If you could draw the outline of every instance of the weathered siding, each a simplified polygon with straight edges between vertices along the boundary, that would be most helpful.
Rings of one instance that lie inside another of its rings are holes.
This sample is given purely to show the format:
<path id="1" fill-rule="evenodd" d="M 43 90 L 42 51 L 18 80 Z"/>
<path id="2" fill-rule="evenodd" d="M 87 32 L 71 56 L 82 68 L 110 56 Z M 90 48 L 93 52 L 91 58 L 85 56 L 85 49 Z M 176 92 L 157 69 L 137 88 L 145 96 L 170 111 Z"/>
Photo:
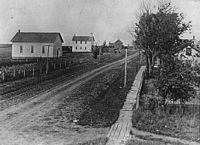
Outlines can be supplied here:
<path id="1" fill-rule="evenodd" d="M 14 42 L 12 45 L 12 58 L 25 57 L 47 57 L 48 55 L 48 45 L 49 47 L 49 57 L 53 57 L 53 43 L 26 43 Z M 42 53 L 42 46 L 45 46 L 45 53 Z M 20 46 L 22 46 L 23 50 L 21 54 L 20 52 Z M 31 46 L 33 46 L 34 51 L 32 54 L 31 51 Z"/>
<path id="2" fill-rule="evenodd" d="M 59 36 L 57 36 L 57 39 L 55 41 L 53 46 L 54 46 L 53 56 L 55 57 L 59 57 L 62 56 L 62 44 L 61 40 Z"/>

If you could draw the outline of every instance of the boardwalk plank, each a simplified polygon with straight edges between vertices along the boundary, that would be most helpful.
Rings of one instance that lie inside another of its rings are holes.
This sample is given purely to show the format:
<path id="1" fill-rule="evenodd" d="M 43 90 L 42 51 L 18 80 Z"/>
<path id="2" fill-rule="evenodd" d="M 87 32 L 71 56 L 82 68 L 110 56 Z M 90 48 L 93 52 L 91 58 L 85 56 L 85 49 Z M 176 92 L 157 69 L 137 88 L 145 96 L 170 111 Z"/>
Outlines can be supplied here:
<path id="1" fill-rule="evenodd" d="M 142 85 L 143 75 L 144 70 L 145 72 L 145 67 L 141 67 L 139 71 L 136 76 L 135 80 L 131 88 L 131 89 L 127 95 L 126 101 L 125 101 L 123 106 L 121 110 L 120 109 L 120 114 L 118 119 L 115 124 L 113 124 L 107 136 L 109 139 L 107 143 L 107 145 L 125 145 L 126 140 L 128 139 L 130 135 L 130 131 L 132 126 L 132 113 L 133 107 L 136 103 L 137 102 L 137 98 L 141 89 Z"/>

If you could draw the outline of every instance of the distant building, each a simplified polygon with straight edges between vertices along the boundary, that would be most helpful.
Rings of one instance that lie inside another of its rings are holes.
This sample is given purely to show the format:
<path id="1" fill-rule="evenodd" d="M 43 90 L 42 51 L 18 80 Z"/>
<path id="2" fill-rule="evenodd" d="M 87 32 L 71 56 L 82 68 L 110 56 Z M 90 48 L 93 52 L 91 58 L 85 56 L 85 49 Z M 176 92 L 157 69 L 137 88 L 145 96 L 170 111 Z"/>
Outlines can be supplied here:
<path id="1" fill-rule="evenodd" d="M 12 44 L 12 58 L 26 58 L 45 57 L 58 57 L 62 56 L 62 43 L 64 42 L 60 33 L 47 33 L 29 32 L 20 32 L 20 29 L 11 40 Z"/>
<path id="2" fill-rule="evenodd" d="M 94 42 L 95 40 L 93 35 L 89 36 L 78 36 L 74 35 L 72 39 L 73 44 L 72 47 L 72 52 L 92 52 L 92 47 L 94 44 Z"/>
<path id="3" fill-rule="evenodd" d="M 109 48 L 114 48 L 114 43 L 109 42 Z"/>
<path id="4" fill-rule="evenodd" d="M 193 45 L 191 46 L 189 46 L 185 48 L 178 53 L 178 59 L 184 61 L 189 61 L 193 64 L 198 63 L 200 63 L 200 47 L 199 49 L 198 44 L 194 36 L 193 37 L 192 42 L 193 40 Z M 182 40 L 185 41 L 190 41 L 188 40 Z"/>
<path id="5" fill-rule="evenodd" d="M 123 48 L 123 42 L 119 39 L 113 43 L 109 42 L 109 45 L 110 51 L 118 52 L 122 52 L 121 51 Z"/>
<path id="6" fill-rule="evenodd" d="M 180 60 L 187 61 L 191 61 L 193 63 L 200 63 L 200 49 L 196 47 L 188 47 L 186 48 L 185 48 L 179 52 L 178 57 Z"/>
<path id="7" fill-rule="evenodd" d="M 118 50 L 124 49 L 123 48 L 123 42 L 122 41 L 118 39 L 114 44 L 114 48 Z"/>
<path id="8" fill-rule="evenodd" d="M 62 46 L 62 54 L 63 56 L 68 53 L 72 53 L 72 46 Z"/>

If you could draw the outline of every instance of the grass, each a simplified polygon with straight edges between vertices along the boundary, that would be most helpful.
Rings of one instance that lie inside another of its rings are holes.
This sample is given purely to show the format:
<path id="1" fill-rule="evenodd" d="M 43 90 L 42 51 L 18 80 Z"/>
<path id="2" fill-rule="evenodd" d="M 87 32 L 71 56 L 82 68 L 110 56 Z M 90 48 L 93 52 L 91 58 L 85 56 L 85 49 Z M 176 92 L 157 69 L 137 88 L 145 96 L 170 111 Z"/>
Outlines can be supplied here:
<path id="1" fill-rule="evenodd" d="M 135 67 L 136 69 L 136 62 L 134 61 L 128 65 L 128 80 L 127 87 L 123 89 L 123 66 L 118 67 L 110 70 L 99 75 L 85 83 L 75 90 L 70 95 L 70 96 L 63 99 L 62 103 L 56 108 L 62 112 L 61 114 L 67 118 L 72 122 L 74 120 L 78 120 L 77 124 L 92 127 L 96 127 L 98 128 L 111 126 L 116 120 L 118 118 L 119 112 L 123 105 L 123 103 L 126 97 L 127 92 L 129 91 L 133 81 L 134 81 L 134 77 L 136 72 Z M 68 106 L 69 111 L 65 111 L 66 106 Z M 57 115 L 52 112 L 53 116 Z"/>
<path id="2" fill-rule="evenodd" d="M 104 84 L 103 86 L 99 85 L 99 89 L 96 90 L 97 94 L 93 94 L 92 89 L 96 89 L 94 86 L 85 90 L 81 89 L 80 92 L 81 94 L 83 91 L 90 92 L 92 92 L 87 95 L 91 97 L 88 102 L 87 109 L 81 115 L 79 119 L 79 124 L 82 125 L 88 125 L 94 127 L 107 127 L 112 125 L 118 118 L 120 109 L 121 109 L 125 100 L 127 93 L 131 86 L 133 81 L 134 81 L 134 77 L 136 72 L 136 66 L 135 62 L 131 62 L 129 65 L 128 74 L 128 80 L 127 87 L 123 89 L 123 81 L 124 83 L 123 74 L 123 65 L 122 67 L 115 70 L 112 70 L 116 73 L 115 74 L 111 80 L 111 81 L 103 83 Z M 110 75 L 110 71 L 106 73 L 109 77 L 111 74 Z M 89 83 L 92 84 L 94 83 Z"/>
<path id="3" fill-rule="evenodd" d="M 106 142 L 108 141 L 108 138 L 105 137 L 101 137 L 101 138 L 93 139 L 93 140 L 90 140 L 86 142 L 83 142 L 83 143 L 77 143 L 77 144 L 73 144 L 73 145 L 106 145 Z M 72 145 L 72 144 L 71 145 Z"/>
<path id="4" fill-rule="evenodd" d="M 127 141 L 126 145 L 185 145 L 185 144 L 177 142 L 172 142 L 160 140 L 151 140 L 148 139 L 144 140 L 140 141 L 142 140 L 131 140 Z"/>
<path id="5" fill-rule="evenodd" d="M 196 105 L 185 105 L 184 112 L 182 113 L 178 105 L 173 104 L 169 104 L 164 108 L 155 105 L 154 102 L 150 102 L 151 98 L 155 98 L 155 88 L 153 84 L 153 80 L 146 80 L 143 89 L 143 93 L 141 97 L 140 103 L 141 105 L 139 109 L 133 111 L 133 117 L 132 119 L 133 127 L 136 127 L 138 129 L 147 131 L 160 134 L 165 135 L 191 140 L 200 142 L 200 106 Z"/>
<path id="6" fill-rule="evenodd" d="M 11 55 L 12 47 L 8 45 L 3 45 L 1 46 L 0 44 L 0 60 L 3 59 L 11 59 Z"/>

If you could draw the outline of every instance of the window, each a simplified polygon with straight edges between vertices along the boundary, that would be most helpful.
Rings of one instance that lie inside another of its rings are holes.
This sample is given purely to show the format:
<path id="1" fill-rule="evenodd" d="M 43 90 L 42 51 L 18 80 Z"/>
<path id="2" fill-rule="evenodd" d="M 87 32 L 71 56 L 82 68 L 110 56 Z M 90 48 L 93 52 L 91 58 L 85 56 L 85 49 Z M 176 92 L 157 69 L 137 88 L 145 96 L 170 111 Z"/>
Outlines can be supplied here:
<path id="1" fill-rule="evenodd" d="M 77 46 L 76 49 L 77 51 Z"/>
<path id="2" fill-rule="evenodd" d="M 42 46 L 42 52 L 44 55 L 45 51 L 45 46 Z"/>
<path id="3" fill-rule="evenodd" d="M 80 44 L 82 44 L 82 41 L 80 41 Z"/>
<path id="4" fill-rule="evenodd" d="M 82 47 L 79 48 L 82 49 Z"/>
<path id="5" fill-rule="evenodd" d="M 57 56 L 59 56 L 60 47 L 59 49 L 58 47 L 57 52 Z"/>
<path id="6" fill-rule="evenodd" d="M 76 43 L 77 45 L 77 40 Z"/>
<path id="7" fill-rule="evenodd" d="M 31 49 L 31 53 L 34 53 L 34 46 L 32 44 Z"/>
<path id="8" fill-rule="evenodd" d="M 86 46 L 85 49 L 86 51 Z"/>
<path id="9" fill-rule="evenodd" d="M 24 47 L 20 46 L 20 53 L 23 53 L 23 48 Z"/>
<path id="10" fill-rule="evenodd" d="M 85 44 L 87 44 L 87 41 L 85 41 Z"/>

